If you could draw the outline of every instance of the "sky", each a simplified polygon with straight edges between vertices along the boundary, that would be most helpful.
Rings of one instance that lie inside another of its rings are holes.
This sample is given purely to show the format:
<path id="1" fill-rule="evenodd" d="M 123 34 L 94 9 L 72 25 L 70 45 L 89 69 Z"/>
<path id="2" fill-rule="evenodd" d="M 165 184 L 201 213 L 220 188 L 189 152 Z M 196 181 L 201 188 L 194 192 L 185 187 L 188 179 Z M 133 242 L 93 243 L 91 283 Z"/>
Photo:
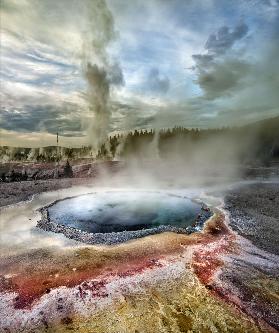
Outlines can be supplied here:
<path id="1" fill-rule="evenodd" d="M 205 128 L 240 125 L 279 115 L 279 0 L 112 0 L 1 0 L 0 93 L 1 102 L 0 117 L 0 145 L 25 146 L 56 145 L 56 133 L 59 132 L 61 145 L 76 146 L 87 144 L 98 145 L 108 134 L 140 128 L 144 129 L 183 126 L 193 128 Z"/>

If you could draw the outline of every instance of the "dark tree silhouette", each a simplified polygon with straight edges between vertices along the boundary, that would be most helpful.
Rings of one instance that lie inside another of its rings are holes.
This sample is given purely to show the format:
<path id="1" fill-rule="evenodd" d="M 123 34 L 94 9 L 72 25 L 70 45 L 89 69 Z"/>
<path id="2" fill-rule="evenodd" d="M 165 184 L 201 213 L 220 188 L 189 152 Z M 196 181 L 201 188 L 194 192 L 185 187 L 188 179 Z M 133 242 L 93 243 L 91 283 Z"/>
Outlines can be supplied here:
<path id="1" fill-rule="evenodd" d="M 6 182 L 6 174 L 3 172 L 1 176 L 1 180 L 2 182 Z"/>
<path id="2" fill-rule="evenodd" d="M 22 175 L 22 179 L 23 181 L 27 181 L 28 177 L 28 175 L 25 169 L 24 172 Z"/>
<path id="3" fill-rule="evenodd" d="M 67 161 L 64 167 L 64 176 L 69 178 L 73 177 L 73 171 L 71 166 L 68 160 Z"/>
<path id="4" fill-rule="evenodd" d="M 11 182 L 15 182 L 16 180 L 16 174 L 14 170 L 12 170 L 11 173 L 10 178 Z"/>

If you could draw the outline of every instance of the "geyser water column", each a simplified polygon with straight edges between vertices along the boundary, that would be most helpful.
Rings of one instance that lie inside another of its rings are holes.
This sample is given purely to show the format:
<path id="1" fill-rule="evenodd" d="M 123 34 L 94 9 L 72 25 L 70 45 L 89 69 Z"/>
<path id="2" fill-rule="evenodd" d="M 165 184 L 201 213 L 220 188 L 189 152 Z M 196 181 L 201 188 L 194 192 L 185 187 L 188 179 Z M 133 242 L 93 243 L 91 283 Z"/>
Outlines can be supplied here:
<path id="1" fill-rule="evenodd" d="M 51 231 L 64 233 L 67 237 L 88 243 L 117 243 L 140 237 L 165 231 L 171 231 L 183 233 L 189 233 L 199 230 L 202 226 L 203 222 L 210 216 L 210 211 L 201 204 L 199 204 L 186 197 L 179 195 L 162 191 L 99 191 L 89 194 L 87 194 L 58 201 L 43 209 L 43 218 L 39 223 L 39 227 Z"/>

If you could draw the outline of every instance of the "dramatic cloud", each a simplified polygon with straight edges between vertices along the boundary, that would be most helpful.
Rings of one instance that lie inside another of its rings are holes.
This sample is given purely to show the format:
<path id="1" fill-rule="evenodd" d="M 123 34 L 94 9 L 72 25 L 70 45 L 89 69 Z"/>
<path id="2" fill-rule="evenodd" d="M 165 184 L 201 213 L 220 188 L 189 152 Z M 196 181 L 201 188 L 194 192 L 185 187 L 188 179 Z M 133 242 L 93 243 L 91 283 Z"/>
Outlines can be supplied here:
<path id="1" fill-rule="evenodd" d="M 75 106 L 70 104 L 61 106 L 45 105 L 26 105 L 23 110 L 19 109 L 10 110 L 2 109 L 0 119 L 0 127 L 6 130 L 14 130 L 15 128 L 20 132 L 43 132 L 47 130 L 50 133 L 55 134 L 58 132 L 63 132 L 64 136 L 75 136 L 82 130 L 78 115 L 76 112 Z"/>
<path id="2" fill-rule="evenodd" d="M 205 49 L 210 53 L 215 54 L 222 54 L 224 53 L 233 46 L 236 41 L 239 40 L 245 36 L 248 32 L 248 26 L 243 22 L 239 24 L 233 29 L 231 31 L 230 28 L 226 26 L 221 27 L 217 32 L 216 34 L 211 34 L 208 39 L 205 45 Z"/>
<path id="3" fill-rule="evenodd" d="M 169 90 L 170 84 L 169 78 L 160 74 L 159 70 L 156 68 L 152 68 L 149 73 L 148 75 L 147 82 L 146 82 L 149 87 L 151 90 L 152 91 L 156 93 L 165 93 Z"/>
<path id="4" fill-rule="evenodd" d="M 210 54 L 196 54 L 192 55 L 192 57 L 195 62 L 197 67 L 199 68 L 208 67 L 206 66 L 210 65 L 214 58 L 214 56 Z"/>
<path id="5" fill-rule="evenodd" d="M 210 67 L 205 70 L 200 70 L 198 76 L 197 82 L 204 92 L 206 98 L 212 99 L 232 93 L 234 88 L 239 86 L 241 82 L 248 74 L 251 66 L 247 63 L 239 61 L 235 59 L 227 59 L 217 63 L 212 63 Z"/>
<path id="6" fill-rule="evenodd" d="M 238 88 L 242 80 L 248 74 L 250 66 L 245 60 L 239 58 L 239 54 L 235 55 L 233 52 L 229 52 L 235 42 L 244 37 L 248 32 L 248 27 L 243 21 L 233 29 L 230 29 L 226 26 L 221 27 L 216 34 L 211 34 L 206 42 L 205 47 L 207 53 L 201 54 L 194 54 L 192 57 L 196 64 L 193 68 L 197 74 L 197 82 L 204 93 L 204 97 L 208 99 L 214 99 L 219 97 L 223 97 L 232 93 L 237 86 Z"/>
<path id="7" fill-rule="evenodd" d="M 50 138 L 58 131 L 70 143 L 70 135 L 74 138 L 71 143 L 86 142 L 98 146 L 111 131 L 120 131 L 143 127 L 169 127 L 177 124 L 192 127 L 208 127 L 229 125 L 256 120 L 278 114 L 278 52 L 277 47 L 279 2 L 275 0 L 232 1 L 204 0 L 189 1 L 179 0 L 168 1 L 162 0 L 139 1 L 113 0 L 22 0 L 1 0 L 1 92 L 0 128 L 8 140 L 15 143 L 15 132 L 18 138 L 27 142 L 35 142 L 39 136 Z"/>

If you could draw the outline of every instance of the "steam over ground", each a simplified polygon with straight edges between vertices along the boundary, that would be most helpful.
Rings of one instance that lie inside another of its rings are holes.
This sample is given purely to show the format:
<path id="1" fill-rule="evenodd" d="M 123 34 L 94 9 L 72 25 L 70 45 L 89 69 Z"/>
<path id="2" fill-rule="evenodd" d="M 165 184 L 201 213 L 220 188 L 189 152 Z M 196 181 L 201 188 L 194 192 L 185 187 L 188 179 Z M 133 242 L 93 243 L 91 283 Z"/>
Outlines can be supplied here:
<path id="1" fill-rule="evenodd" d="M 136 131 L 125 134 L 111 136 L 102 143 L 97 153 L 93 155 L 91 146 L 79 148 L 52 147 L 34 148 L 23 148 L 1 147 L 0 156 L 3 163 L 1 169 L 1 181 L 11 181 L 12 177 L 19 180 L 44 179 L 62 177 L 93 177 L 98 175 L 107 185 L 112 182 L 111 175 L 117 183 L 132 186 L 136 184 L 157 186 L 163 182 L 175 184 L 180 186 L 185 183 L 205 183 L 217 177 L 221 181 L 225 179 L 234 179 L 239 177 L 255 175 L 256 169 L 271 167 L 269 173 L 276 172 L 276 165 L 279 155 L 279 134 L 278 130 L 279 122 L 278 118 L 252 124 L 248 126 L 215 130 L 204 130 L 177 128 L 158 131 Z M 67 159 L 70 165 L 67 170 Z M 57 169 L 57 163 L 61 166 Z"/>

